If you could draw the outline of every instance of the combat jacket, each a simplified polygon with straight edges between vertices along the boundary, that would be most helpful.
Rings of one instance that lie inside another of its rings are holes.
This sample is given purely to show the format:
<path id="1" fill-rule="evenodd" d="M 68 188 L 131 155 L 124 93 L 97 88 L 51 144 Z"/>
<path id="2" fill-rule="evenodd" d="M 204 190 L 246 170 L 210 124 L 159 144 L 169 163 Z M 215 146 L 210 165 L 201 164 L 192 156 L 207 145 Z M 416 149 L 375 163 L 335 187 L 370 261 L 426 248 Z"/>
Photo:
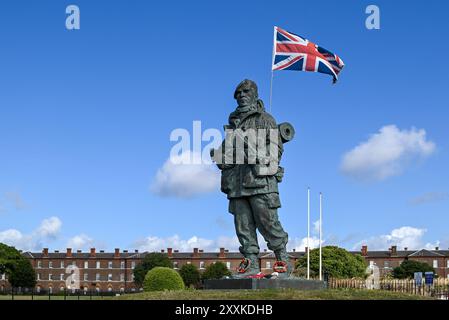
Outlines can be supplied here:
<path id="1" fill-rule="evenodd" d="M 275 144 L 277 152 L 277 161 L 275 173 L 268 175 L 260 175 L 261 167 L 267 165 L 256 162 L 256 164 L 225 164 L 217 164 L 222 171 L 221 182 L 221 191 L 227 194 L 228 199 L 256 195 L 261 194 L 278 193 L 278 182 L 282 181 L 283 172 L 283 168 L 278 165 L 283 151 L 283 146 L 282 141 L 279 136 Z M 235 111 L 229 115 L 229 125 L 225 127 L 232 130 L 237 129 L 245 131 L 251 128 L 256 129 L 266 129 L 267 134 L 269 134 L 269 129 L 277 129 L 277 125 L 275 119 L 263 109 L 263 105 L 257 109 L 244 113 L 239 113 Z M 279 207 L 280 203 L 273 204 L 273 207 Z M 225 141 L 223 141 L 221 149 L 224 148 Z M 279 198 L 274 196 L 277 200 L 279 203 Z"/>

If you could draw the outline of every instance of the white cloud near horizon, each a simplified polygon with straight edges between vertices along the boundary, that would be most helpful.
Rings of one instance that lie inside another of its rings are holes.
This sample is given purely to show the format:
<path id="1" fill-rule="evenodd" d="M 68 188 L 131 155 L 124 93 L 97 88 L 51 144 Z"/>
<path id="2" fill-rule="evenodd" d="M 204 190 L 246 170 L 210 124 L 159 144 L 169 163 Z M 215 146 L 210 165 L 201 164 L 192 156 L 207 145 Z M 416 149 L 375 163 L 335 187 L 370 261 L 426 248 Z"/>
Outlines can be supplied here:
<path id="1" fill-rule="evenodd" d="M 405 226 L 398 228 L 394 229 L 388 234 L 376 236 L 360 241 L 355 244 L 353 248 L 355 250 L 359 250 L 363 245 L 367 245 L 369 250 L 386 250 L 395 244 L 398 248 L 398 250 L 402 250 L 406 247 L 409 249 L 413 249 L 432 248 L 433 245 L 429 243 L 425 244 L 423 243 L 422 239 L 427 230 L 422 228 L 417 228 L 409 226 Z"/>
<path id="2" fill-rule="evenodd" d="M 218 170 L 211 164 L 206 164 L 201 161 L 201 154 L 189 151 L 185 151 L 180 155 L 169 158 L 157 172 L 154 180 L 150 188 L 151 192 L 160 196 L 167 197 L 172 197 L 187 198 L 214 191 L 218 191 L 220 186 L 220 175 Z"/>
<path id="3" fill-rule="evenodd" d="M 58 237 L 62 226 L 61 220 L 57 217 L 51 217 L 42 221 L 39 227 L 29 234 L 22 234 L 19 230 L 13 229 L 8 229 L 0 232 L 0 242 L 17 248 L 25 251 L 34 250 L 41 250 L 44 242 L 54 240 Z"/>
<path id="4" fill-rule="evenodd" d="M 80 249 L 88 249 L 94 247 L 95 247 L 95 243 L 93 239 L 87 235 L 85 234 L 79 234 L 69 239 L 67 243 L 67 248 Z"/>
<path id="5" fill-rule="evenodd" d="M 368 140 L 361 143 L 357 146 L 343 155 L 341 166 L 341 171 L 346 175 L 362 181 L 380 181 L 393 176 L 401 174 L 406 168 L 410 161 L 421 158 L 427 157 L 434 153 L 436 149 L 435 143 L 427 139 L 425 130 L 413 128 L 409 130 L 400 130 L 394 125 L 389 125 L 381 128 L 378 133 L 372 134 Z"/>

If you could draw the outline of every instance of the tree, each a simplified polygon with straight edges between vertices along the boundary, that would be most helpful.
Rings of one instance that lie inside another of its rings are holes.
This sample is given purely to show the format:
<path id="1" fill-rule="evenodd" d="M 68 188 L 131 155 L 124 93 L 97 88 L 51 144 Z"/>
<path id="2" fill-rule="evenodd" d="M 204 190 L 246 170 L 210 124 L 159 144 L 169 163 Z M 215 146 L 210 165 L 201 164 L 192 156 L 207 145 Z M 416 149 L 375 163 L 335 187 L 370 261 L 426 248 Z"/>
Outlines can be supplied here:
<path id="1" fill-rule="evenodd" d="M 0 244 L 0 273 L 4 273 L 8 276 L 8 280 L 12 287 L 23 287 L 30 288 L 36 286 L 36 275 L 34 270 L 29 260 L 22 256 L 19 251 L 14 248 L 1 243 Z"/>
<path id="2" fill-rule="evenodd" d="M 199 283 L 201 275 L 197 267 L 191 264 L 184 264 L 181 268 L 179 272 L 186 286 L 186 287 L 195 286 Z"/>
<path id="3" fill-rule="evenodd" d="M 327 246 L 322 248 L 322 263 L 323 273 L 326 272 L 330 277 L 339 278 L 353 278 L 355 277 L 362 278 L 366 277 L 365 271 L 367 266 L 363 257 L 358 254 L 353 254 L 342 248 L 335 246 Z M 319 276 L 319 249 L 314 249 L 310 251 L 310 273 L 313 278 Z M 296 272 L 304 276 L 307 265 L 307 255 L 305 255 L 296 262 Z"/>
<path id="4" fill-rule="evenodd" d="M 150 253 L 146 255 L 142 262 L 136 266 L 133 272 L 134 276 L 134 281 L 137 285 L 142 286 L 146 275 L 150 270 L 156 267 L 164 267 L 173 268 L 173 265 L 167 254 L 159 253 L 153 252 L 155 253 Z"/>
<path id="5" fill-rule="evenodd" d="M 216 262 L 206 267 L 206 270 L 203 272 L 202 277 L 203 280 L 210 279 L 220 279 L 225 276 L 229 276 L 232 274 L 231 273 L 227 268 L 225 264 L 221 262 Z"/>
<path id="6" fill-rule="evenodd" d="M 429 264 L 421 262 L 410 260 L 406 260 L 402 262 L 400 266 L 393 269 L 393 277 L 396 278 L 401 279 L 410 278 L 414 278 L 414 273 L 417 272 L 423 272 L 421 273 L 429 272 L 433 272 L 435 273 L 434 269 Z"/>

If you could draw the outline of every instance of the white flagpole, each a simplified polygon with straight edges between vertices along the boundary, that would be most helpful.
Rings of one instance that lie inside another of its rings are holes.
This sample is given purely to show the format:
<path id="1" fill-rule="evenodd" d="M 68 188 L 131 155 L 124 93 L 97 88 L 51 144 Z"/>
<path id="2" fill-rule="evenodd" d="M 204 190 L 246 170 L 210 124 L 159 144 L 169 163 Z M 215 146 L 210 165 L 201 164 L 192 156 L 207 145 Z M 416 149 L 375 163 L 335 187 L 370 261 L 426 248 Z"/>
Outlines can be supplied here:
<path id="1" fill-rule="evenodd" d="M 310 241 L 309 243 L 310 235 L 310 188 L 308 188 L 308 205 L 307 224 L 307 279 L 310 279 Z"/>
<path id="2" fill-rule="evenodd" d="M 322 194 L 320 191 L 320 209 L 319 228 L 319 280 L 322 280 Z"/>
<path id="3" fill-rule="evenodd" d="M 270 112 L 271 114 L 272 106 L 272 94 L 273 78 L 274 74 L 273 69 L 275 55 L 276 49 L 276 26 L 274 26 L 273 39 L 273 44 L 272 59 L 271 72 L 270 91 L 270 99 L 269 103 L 270 107 Z"/>

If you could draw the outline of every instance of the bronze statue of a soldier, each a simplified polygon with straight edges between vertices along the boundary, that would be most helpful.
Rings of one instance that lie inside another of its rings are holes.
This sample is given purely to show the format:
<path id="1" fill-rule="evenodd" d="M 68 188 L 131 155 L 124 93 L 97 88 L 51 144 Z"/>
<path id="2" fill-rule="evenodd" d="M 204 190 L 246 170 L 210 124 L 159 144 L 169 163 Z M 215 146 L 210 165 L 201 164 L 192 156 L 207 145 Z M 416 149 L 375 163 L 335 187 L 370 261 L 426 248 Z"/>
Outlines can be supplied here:
<path id="1" fill-rule="evenodd" d="M 283 176 L 283 169 L 279 164 L 283 151 L 283 143 L 293 139 L 294 129 L 287 123 L 278 126 L 275 120 L 265 109 L 263 103 L 258 97 L 257 85 L 252 80 L 244 80 L 237 87 L 234 94 L 238 107 L 229 115 L 229 123 L 225 126 L 226 132 L 226 137 L 219 149 L 211 151 L 211 156 L 221 171 L 221 191 L 227 194 L 229 201 L 229 212 L 234 215 L 234 222 L 237 236 L 241 245 L 239 249 L 244 258 L 240 264 L 236 277 L 249 277 L 254 276 L 260 272 L 258 255 L 260 250 L 257 239 L 256 228 L 261 234 L 267 243 L 268 248 L 274 252 L 277 260 L 272 269 L 281 275 L 289 275 L 292 269 L 286 249 L 288 235 L 284 230 L 278 218 L 277 209 L 281 207 L 278 188 Z"/>

